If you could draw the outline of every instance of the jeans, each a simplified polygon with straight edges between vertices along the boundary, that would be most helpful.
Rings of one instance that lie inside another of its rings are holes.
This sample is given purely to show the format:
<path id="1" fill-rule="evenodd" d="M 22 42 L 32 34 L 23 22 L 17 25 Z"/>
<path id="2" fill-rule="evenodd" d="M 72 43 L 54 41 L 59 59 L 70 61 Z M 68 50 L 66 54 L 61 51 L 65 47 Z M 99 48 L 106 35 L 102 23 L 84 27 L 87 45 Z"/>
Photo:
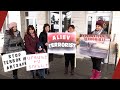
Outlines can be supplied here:
<path id="1" fill-rule="evenodd" d="M 45 69 L 39 69 L 37 70 L 31 70 L 31 72 L 34 79 L 36 75 L 37 74 L 39 75 L 37 76 L 41 79 L 45 79 Z"/>

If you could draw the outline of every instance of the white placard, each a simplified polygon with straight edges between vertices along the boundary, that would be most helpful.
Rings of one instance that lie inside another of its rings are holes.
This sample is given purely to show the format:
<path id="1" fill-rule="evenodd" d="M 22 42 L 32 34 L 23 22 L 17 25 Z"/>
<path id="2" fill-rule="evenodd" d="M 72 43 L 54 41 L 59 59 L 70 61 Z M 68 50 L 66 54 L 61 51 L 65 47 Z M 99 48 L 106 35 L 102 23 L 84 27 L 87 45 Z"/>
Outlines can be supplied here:
<path id="1" fill-rule="evenodd" d="M 26 66 L 26 52 L 25 51 L 22 51 L 13 53 L 5 54 L 2 56 L 2 60 L 4 71 L 5 72 L 11 71 L 16 69 L 21 68 Z"/>
<path id="2" fill-rule="evenodd" d="M 42 69 L 49 68 L 48 54 L 49 53 L 41 53 L 37 54 L 30 54 L 26 56 L 26 70 L 28 71 L 33 70 Z"/>

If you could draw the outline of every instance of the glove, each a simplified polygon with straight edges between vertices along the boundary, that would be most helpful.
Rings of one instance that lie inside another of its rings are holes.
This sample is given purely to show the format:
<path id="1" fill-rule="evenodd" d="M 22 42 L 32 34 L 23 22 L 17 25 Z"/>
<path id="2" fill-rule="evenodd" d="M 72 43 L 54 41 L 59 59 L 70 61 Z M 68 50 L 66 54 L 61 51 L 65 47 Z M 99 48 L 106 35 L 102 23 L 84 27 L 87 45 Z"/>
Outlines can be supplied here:
<path id="1" fill-rule="evenodd" d="M 1 53 L 1 55 L 7 54 L 5 53 Z"/>

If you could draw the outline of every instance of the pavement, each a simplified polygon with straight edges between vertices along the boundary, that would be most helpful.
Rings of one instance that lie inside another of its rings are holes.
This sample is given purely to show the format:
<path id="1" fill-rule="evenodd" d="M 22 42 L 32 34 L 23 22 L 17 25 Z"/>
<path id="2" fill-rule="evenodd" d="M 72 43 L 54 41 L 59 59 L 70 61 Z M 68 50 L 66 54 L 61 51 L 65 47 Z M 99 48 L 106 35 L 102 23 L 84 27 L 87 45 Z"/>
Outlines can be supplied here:
<path id="1" fill-rule="evenodd" d="M 92 63 L 90 58 L 82 58 L 84 59 L 77 58 L 76 60 L 76 64 L 75 73 L 74 75 L 70 75 L 70 73 L 67 75 L 64 74 L 64 56 L 62 55 L 55 55 L 53 56 L 53 60 L 50 64 L 50 74 L 48 75 L 46 75 L 46 79 L 89 79 L 90 75 L 91 75 Z M 112 79 L 112 75 L 114 71 L 114 64 L 102 64 L 102 75 L 101 79 Z M 18 78 L 21 79 L 32 79 L 32 76 L 30 72 L 25 70 L 27 69 L 24 66 L 22 69 L 21 67 L 18 71 Z M 0 79 L 12 79 L 12 71 L 6 72 L 4 72 L 2 64 L 2 60 L 0 56 Z M 69 69 L 70 71 L 70 68 Z"/>

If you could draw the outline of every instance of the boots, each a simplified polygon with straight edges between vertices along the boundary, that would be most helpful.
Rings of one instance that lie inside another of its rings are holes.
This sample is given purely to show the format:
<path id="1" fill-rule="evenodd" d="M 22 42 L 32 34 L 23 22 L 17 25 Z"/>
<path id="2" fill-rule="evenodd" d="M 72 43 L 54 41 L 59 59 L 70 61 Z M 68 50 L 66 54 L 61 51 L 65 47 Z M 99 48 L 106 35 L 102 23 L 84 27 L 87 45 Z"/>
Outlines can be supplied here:
<path id="1" fill-rule="evenodd" d="M 39 79 L 45 79 L 45 77 L 41 76 L 40 75 Z"/>
<path id="2" fill-rule="evenodd" d="M 71 75 L 74 75 L 74 67 L 71 67 Z"/>
<path id="3" fill-rule="evenodd" d="M 65 70 L 64 74 L 68 74 L 68 67 L 65 67 Z"/>
<path id="4" fill-rule="evenodd" d="M 34 70 L 31 71 L 32 75 L 32 77 L 34 80 L 36 75 L 34 74 L 36 74 Z"/>
<path id="5" fill-rule="evenodd" d="M 95 74 L 94 79 L 100 79 L 101 77 L 101 71 L 95 70 Z"/>
<path id="6" fill-rule="evenodd" d="M 18 79 L 18 76 L 17 75 L 13 75 L 13 79 Z"/>
<path id="7" fill-rule="evenodd" d="M 49 69 L 45 69 L 45 74 L 48 74 L 46 75 L 50 74 L 50 70 Z"/>
<path id="8" fill-rule="evenodd" d="M 92 74 L 90 78 L 91 79 L 100 79 L 101 77 L 101 71 L 99 71 L 94 69 L 92 70 Z"/>
<path id="9" fill-rule="evenodd" d="M 92 71 L 92 75 L 91 75 L 90 79 L 94 79 L 95 75 L 95 71 L 97 70 L 93 69 Z"/>

